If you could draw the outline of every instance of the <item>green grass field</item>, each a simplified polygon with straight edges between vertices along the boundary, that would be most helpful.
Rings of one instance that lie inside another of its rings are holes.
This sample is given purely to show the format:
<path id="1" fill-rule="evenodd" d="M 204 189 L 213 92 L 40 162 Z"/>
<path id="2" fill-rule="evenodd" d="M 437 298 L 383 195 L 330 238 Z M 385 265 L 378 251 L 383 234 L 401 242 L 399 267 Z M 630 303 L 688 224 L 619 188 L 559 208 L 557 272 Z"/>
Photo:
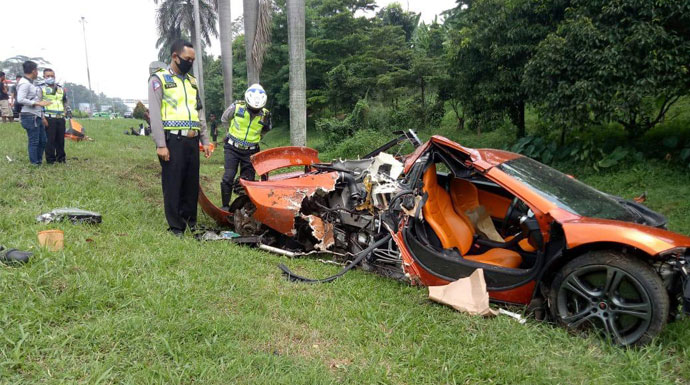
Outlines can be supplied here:
<path id="1" fill-rule="evenodd" d="M 595 337 L 576 337 L 560 328 L 532 320 L 523 326 L 507 316 L 488 319 L 469 316 L 429 302 L 426 291 L 357 270 L 329 285 L 298 285 L 282 279 L 276 264 L 286 262 L 304 275 L 324 276 L 338 269 L 311 259 L 293 260 L 222 242 L 201 243 L 190 237 L 181 240 L 166 234 L 159 175 L 160 169 L 151 139 L 122 135 L 133 120 L 83 121 L 94 142 L 67 143 L 68 164 L 35 168 L 28 166 L 25 131 L 17 124 L 0 126 L 0 245 L 32 250 L 36 255 L 27 266 L 0 268 L 0 384 L 307 384 L 318 383 L 393 384 L 508 383 L 547 384 L 690 383 L 690 322 L 687 318 L 668 326 L 658 340 L 643 349 L 619 349 Z M 630 198 L 647 190 L 649 205 L 668 216 L 671 229 L 690 235 L 689 173 L 656 161 L 602 174 L 575 175 L 603 190 Z M 105 221 L 99 226 L 45 225 L 34 222 L 37 214 L 59 207 L 76 207 L 101 212 Z M 65 231 L 65 249 L 59 253 L 38 249 L 36 232 L 54 227 Z M 222 151 L 216 151 L 210 160 L 202 160 L 205 184 L 217 184 L 222 173 Z M 266 139 L 272 145 L 284 143 L 287 134 L 278 130 Z M 465 134 L 461 139 L 470 145 L 483 141 Z M 213 224 L 201 214 L 201 223 Z"/>

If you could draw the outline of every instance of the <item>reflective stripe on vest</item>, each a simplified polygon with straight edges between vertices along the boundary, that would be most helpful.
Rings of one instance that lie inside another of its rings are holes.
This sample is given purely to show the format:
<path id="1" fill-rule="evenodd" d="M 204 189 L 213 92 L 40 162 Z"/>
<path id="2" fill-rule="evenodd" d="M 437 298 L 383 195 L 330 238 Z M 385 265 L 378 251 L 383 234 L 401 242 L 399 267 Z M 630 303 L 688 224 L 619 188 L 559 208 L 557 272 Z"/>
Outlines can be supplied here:
<path id="1" fill-rule="evenodd" d="M 229 134 L 233 137 L 247 143 L 259 143 L 261 139 L 261 132 L 264 126 L 263 118 L 268 115 L 268 110 L 264 108 L 252 120 L 250 112 L 249 112 L 245 103 L 237 103 L 235 109 L 235 113 L 232 121 L 230 125 L 230 130 Z"/>
<path id="2" fill-rule="evenodd" d="M 64 106 L 63 102 L 64 94 L 62 87 L 58 86 L 54 89 L 50 86 L 46 86 L 42 88 L 43 95 L 43 99 L 52 103 L 45 107 L 45 113 L 55 115 L 64 115 Z"/>
<path id="3" fill-rule="evenodd" d="M 162 90 L 163 94 L 161 106 L 161 116 L 164 130 L 184 130 L 189 129 L 196 130 L 200 130 L 200 122 L 197 107 L 197 89 L 195 77 L 187 74 L 184 79 L 174 75 L 166 69 L 160 69 L 153 75 L 158 77 L 161 82 Z"/>

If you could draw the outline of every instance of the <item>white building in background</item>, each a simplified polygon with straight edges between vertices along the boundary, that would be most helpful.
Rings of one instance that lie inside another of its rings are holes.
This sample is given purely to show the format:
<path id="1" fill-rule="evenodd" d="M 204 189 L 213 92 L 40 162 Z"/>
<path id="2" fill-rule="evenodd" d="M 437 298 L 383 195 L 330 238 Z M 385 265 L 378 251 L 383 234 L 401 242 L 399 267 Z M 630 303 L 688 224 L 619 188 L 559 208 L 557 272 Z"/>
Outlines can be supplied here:
<path id="1" fill-rule="evenodd" d="M 84 113 L 90 114 L 91 112 L 90 106 L 89 103 L 79 103 L 78 106 L 79 111 L 86 112 Z"/>

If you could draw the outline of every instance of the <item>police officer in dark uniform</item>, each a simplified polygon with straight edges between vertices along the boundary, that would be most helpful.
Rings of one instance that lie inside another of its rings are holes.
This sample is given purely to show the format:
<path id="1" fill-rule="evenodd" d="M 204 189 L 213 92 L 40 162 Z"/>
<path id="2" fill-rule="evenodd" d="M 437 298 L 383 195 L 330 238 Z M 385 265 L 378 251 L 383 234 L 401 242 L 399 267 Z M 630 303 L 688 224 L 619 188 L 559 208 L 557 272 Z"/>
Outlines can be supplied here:
<path id="1" fill-rule="evenodd" d="M 162 184 L 165 213 L 170 232 L 181 237 L 186 228 L 194 229 L 196 225 L 199 178 L 199 142 L 201 141 L 206 158 L 210 157 L 209 139 L 205 122 L 200 113 L 202 106 L 195 78 L 189 74 L 195 59 L 195 52 L 191 43 L 179 39 L 171 47 L 171 62 L 168 68 L 158 68 L 149 79 L 149 110 L 152 135 L 157 147 L 157 153 L 162 169 Z"/>
<path id="2" fill-rule="evenodd" d="M 61 163 L 65 163 L 66 159 L 65 148 L 65 134 L 66 124 L 65 120 L 67 101 L 66 93 L 61 85 L 57 84 L 54 70 L 47 68 L 43 70 L 44 82 L 41 86 L 43 93 L 43 99 L 51 102 L 51 104 L 45 107 L 45 117 L 48 123 L 46 129 L 47 141 L 45 151 L 46 163 L 51 164 L 56 162 Z"/>
<path id="3" fill-rule="evenodd" d="M 249 158 L 260 150 L 259 143 L 263 135 L 272 129 L 272 124 L 269 111 L 265 107 L 267 100 L 266 92 L 260 84 L 252 84 L 245 93 L 244 101 L 238 101 L 231 105 L 223 114 L 221 120 L 223 124 L 229 123 L 228 134 L 224 141 L 225 171 L 221 183 L 222 209 L 228 212 L 230 203 L 234 181 L 238 166 L 240 167 L 240 178 L 247 180 L 255 180 L 255 171 Z"/>

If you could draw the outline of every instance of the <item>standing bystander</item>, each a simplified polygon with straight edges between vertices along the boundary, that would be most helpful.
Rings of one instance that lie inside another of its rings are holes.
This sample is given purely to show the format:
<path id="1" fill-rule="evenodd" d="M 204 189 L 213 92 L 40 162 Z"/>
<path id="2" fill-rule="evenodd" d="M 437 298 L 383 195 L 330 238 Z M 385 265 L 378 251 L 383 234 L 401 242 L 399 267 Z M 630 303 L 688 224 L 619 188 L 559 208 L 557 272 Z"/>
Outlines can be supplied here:
<path id="1" fill-rule="evenodd" d="M 20 116 L 21 124 L 27 133 L 28 139 L 28 153 L 30 162 L 35 165 L 41 165 L 46 143 L 45 125 L 47 125 L 42 108 L 52 103 L 42 100 L 42 91 L 40 87 L 34 84 L 38 74 L 37 64 L 32 61 L 27 61 L 22 64 L 24 75 L 17 86 L 17 102 L 22 105 Z"/>
<path id="2" fill-rule="evenodd" d="M 182 236 L 185 229 L 195 229 L 197 218 L 197 204 L 199 188 L 199 148 L 201 143 L 206 158 L 210 157 L 210 147 L 206 124 L 200 113 L 202 106 L 195 78 L 189 74 L 195 59 L 195 51 L 191 43 L 178 39 L 172 44 L 170 66 L 165 69 L 159 69 L 150 77 L 148 91 L 150 107 L 150 119 L 153 138 L 157 148 L 157 153 L 162 169 L 161 178 L 163 193 L 164 209 L 170 232 L 177 236 Z"/>
<path id="3" fill-rule="evenodd" d="M 5 82 L 6 80 L 5 73 L 0 70 L 0 114 L 3 123 L 9 122 L 12 122 L 13 118 L 12 111 L 9 104 L 9 93 L 8 88 Z"/>
<path id="4" fill-rule="evenodd" d="M 12 86 L 10 91 L 11 95 L 11 99 L 10 103 L 12 110 L 13 116 L 11 121 L 14 121 L 15 117 L 18 121 L 22 105 L 17 101 L 17 96 L 18 96 L 17 92 L 19 83 L 22 78 L 22 74 L 17 74 L 14 85 Z"/>
<path id="5" fill-rule="evenodd" d="M 67 104 L 67 98 L 63 88 L 56 83 L 55 73 L 51 68 L 46 68 L 43 72 L 45 83 L 42 88 L 43 94 L 43 99 L 52 103 L 45 108 L 45 115 L 48 123 L 46 127 L 47 140 L 46 149 L 46 163 L 51 164 L 57 161 L 59 163 L 65 163 L 66 157 L 64 146 L 65 142 L 64 138 L 65 132 L 65 107 Z"/>
<path id="6" fill-rule="evenodd" d="M 209 117 L 210 128 L 211 132 L 211 136 L 214 144 L 217 144 L 218 130 L 218 125 L 215 114 L 211 113 Z"/>

